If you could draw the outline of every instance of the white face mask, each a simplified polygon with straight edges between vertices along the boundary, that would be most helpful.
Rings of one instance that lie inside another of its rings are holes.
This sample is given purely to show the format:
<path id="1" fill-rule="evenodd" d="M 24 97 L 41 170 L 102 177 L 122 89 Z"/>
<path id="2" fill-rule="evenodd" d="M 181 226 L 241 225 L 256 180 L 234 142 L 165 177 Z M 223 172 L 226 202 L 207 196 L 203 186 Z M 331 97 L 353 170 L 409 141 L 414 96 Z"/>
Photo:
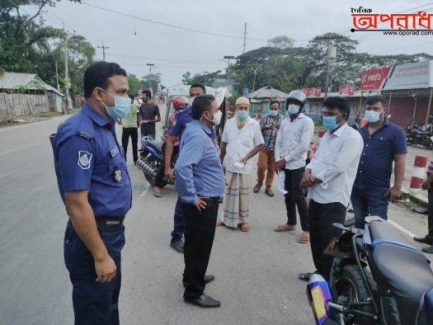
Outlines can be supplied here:
<path id="1" fill-rule="evenodd" d="M 217 126 L 221 123 L 222 113 L 219 109 L 218 112 L 213 115 L 212 123 L 213 123 Z"/>
<path id="2" fill-rule="evenodd" d="M 300 106 L 295 104 L 289 104 L 288 107 L 288 111 L 290 115 L 294 115 L 299 113 Z"/>

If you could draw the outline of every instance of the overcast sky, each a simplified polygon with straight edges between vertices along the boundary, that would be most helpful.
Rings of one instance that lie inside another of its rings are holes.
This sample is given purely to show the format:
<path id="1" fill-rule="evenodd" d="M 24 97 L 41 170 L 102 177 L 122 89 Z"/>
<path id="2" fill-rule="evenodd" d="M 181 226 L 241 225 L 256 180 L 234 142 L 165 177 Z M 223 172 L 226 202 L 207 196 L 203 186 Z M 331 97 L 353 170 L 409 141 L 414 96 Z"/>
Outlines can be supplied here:
<path id="1" fill-rule="evenodd" d="M 357 50 L 377 54 L 391 54 L 425 52 L 433 55 L 433 36 L 385 36 L 380 33 L 363 32 L 351 33 L 352 22 L 350 8 L 361 6 L 372 9 L 376 13 L 407 13 L 424 10 L 433 14 L 433 1 L 391 0 L 372 1 L 334 0 L 304 0 L 300 1 L 266 0 L 156 0 L 152 1 L 124 0 L 84 0 L 88 4 L 126 13 L 135 16 L 202 31 L 236 36 L 240 38 L 223 37 L 176 29 L 123 16 L 91 7 L 85 4 L 75 4 L 64 0 L 44 13 L 46 24 L 60 27 L 63 21 L 69 31 L 85 36 L 95 47 L 103 43 L 110 48 L 106 52 L 106 60 L 118 62 L 129 72 L 141 77 L 148 73 L 147 63 L 157 64 L 153 71 L 161 73 L 163 85 L 170 86 L 180 82 L 184 73 L 188 71 L 195 73 L 207 71 L 223 70 L 227 64 L 223 59 L 224 55 L 238 55 L 242 53 L 244 23 L 248 22 L 248 38 L 246 49 L 250 50 L 266 45 L 266 40 L 279 35 L 286 35 L 295 40 L 295 46 L 304 46 L 312 37 L 329 32 L 337 32 L 352 37 L 360 42 Z M 102 58 L 102 49 L 97 49 L 97 58 Z"/>

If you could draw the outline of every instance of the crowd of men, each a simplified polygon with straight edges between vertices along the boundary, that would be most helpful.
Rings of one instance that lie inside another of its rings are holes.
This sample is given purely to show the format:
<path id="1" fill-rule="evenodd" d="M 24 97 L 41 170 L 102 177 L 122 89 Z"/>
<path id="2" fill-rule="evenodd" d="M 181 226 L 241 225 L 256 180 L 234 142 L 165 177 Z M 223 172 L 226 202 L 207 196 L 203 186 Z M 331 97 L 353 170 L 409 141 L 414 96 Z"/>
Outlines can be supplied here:
<path id="1" fill-rule="evenodd" d="M 310 245 L 316 271 L 299 274 L 299 279 L 308 281 L 312 273 L 317 272 L 328 278 L 332 259 L 325 251 L 333 249 L 341 233 L 331 225 L 336 222 L 343 224 L 350 201 L 353 206 L 357 226 L 363 228 L 365 216 L 374 215 L 387 219 L 388 202 L 399 199 L 404 175 L 404 158 L 407 151 L 404 132 L 387 118 L 387 108 L 383 98 L 377 96 L 367 99 L 365 118 L 369 123 L 357 130 L 348 125 L 351 110 L 348 100 L 338 97 L 327 98 L 323 103 L 322 122 L 325 132 L 314 152 L 309 153 L 312 141 L 316 143 L 314 122 L 305 114 L 306 96 L 301 90 L 291 91 L 285 103 L 271 102 L 269 114 L 262 117 L 260 123 L 250 116 L 250 103 L 247 97 L 237 97 L 234 116 L 226 121 L 219 140 L 216 135 L 223 115 L 214 97 L 206 94 L 206 87 L 197 84 L 190 86 L 190 98 L 178 97 L 173 100 L 173 109 L 164 139 L 164 166 L 160 175 L 174 179 L 178 197 L 174 212 L 170 246 L 184 256 L 185 267 L 183 275 L 184 301 L 202 307 L 219 307 L 221 302 L 203 293 L 206 285 L 216 277 L 206 274 L 212 248 L 216 226 L 222 226 L 246 232 L 250 231 L 250 217 L 249 200 L 250 192 L 259 193 L 264 183 L 266 195 L 272 200 L 274 176 L 278 177 L 279 190 L 284 193 L 287 221 L 275 228 L 276 233 L 295 231 L 297 224 L 297 210 L 302 230 L 297 242 Z M 119 324 L 117 305 L 120 286 L 120 253 L 124 243 L 123 220 L 132 203 L 131 185 L 126 162 L 128 139 L 132 139 L 133 160 L 137 161 L 137 126 L 141 129 L 141 136 L 155 137 L 155 123 L 161 120 L 159 109 L 148 91 L 129 98 L 126 72 L 115 63 L 99 62 L 88 68 L 84 76 L 85 103 L 80 111 L 62 124 L 52 139 L 59 190 L 69 216 L 65 238 L 65 261 L 73 286 L 73 304 L 77 324 Z M 123 124 L 122 147 L 117 142 L 114 130 L 116 121 Z M 258 153 L 257 181 L 254 187 L 250 187 L 249 180 L 255 168 Z M 431 190 L 433 177 L 429 177 L 425 185 Z M 162 195 L 157 185 L 152 191 L 155 196 Z M 424 241 L 433 244 L 431 233 Z M 219 206 L 222 201 L 224 205 L 219 219 Z M 394 182 L 390 184 L 393 165 L 394 169 Z"/>

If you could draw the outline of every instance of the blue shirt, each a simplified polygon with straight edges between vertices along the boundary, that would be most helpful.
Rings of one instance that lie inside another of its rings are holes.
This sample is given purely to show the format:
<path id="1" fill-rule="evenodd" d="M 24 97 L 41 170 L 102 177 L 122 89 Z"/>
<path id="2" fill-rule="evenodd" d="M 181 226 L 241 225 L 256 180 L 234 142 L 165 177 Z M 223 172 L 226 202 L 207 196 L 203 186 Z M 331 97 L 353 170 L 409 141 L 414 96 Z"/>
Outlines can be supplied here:
<path id="1" fill-rule="evenodd" d="M 89 202 L 96 216 L 125 216 L 131 207 L 132 193 L 130 180 L 122 149 L 117 142 L 113 122 L 108 120 L 85 103 L 80 111 L 69 118 L 59 126 L 57 133 L 52 140 L 55 159 L 55 166 L 59 190 L 63 202 L 66 192 L 81 191 L 85 190 L 89 191 Z"/>
<path id="2" fill-rule="evenodd" d="M 192 107 L 190 106 L 182 110 L 179 110 L 176 114 L 175 121 L 174 119 L 173 125 L 169 132 L 170 135 L 173 136 L 178 137 L 180 142 L 183 133 L 186 127 L 192 120 Z"/>
<path id="3" fill-rule="evenodd" d="M 223 169 L 220 161 L 218 149 L 213 139 L 213 131 L 198 120 L 193 120 L 185 130 L 180 147 L 180 154 L 175 166 L 176 178 L 175 185 L 180 198 L 183 202 L 195 204 L 198 196 L 205 197 L 218 197 L 223 195 L 225 183 Z"/>
<path id="4" fill-rule="evenodd" d="M 359 165 L 356 179 L 355 180 L 354 187 L 365 189 L 383 188 L 389 188 L 393 162 L 395 155 L 406 154 L 407 152 L 406 138 L 401 128 L 386 119 L 383 126 L 370 135 L 368 131 L 368 125 L 359 130 L 364 142 L 364 146 Z"/>

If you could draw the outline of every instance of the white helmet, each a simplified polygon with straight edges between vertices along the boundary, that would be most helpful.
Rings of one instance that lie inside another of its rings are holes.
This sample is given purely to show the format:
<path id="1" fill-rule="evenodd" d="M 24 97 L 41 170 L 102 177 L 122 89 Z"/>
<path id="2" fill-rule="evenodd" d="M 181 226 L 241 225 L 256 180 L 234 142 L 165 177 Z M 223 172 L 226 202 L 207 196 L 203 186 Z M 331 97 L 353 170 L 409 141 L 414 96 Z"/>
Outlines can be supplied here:
<path id="1" fill-rule="evenodd" d="M 306 100 L 306 96 L 304 92 L 300 90 L 294 90 L 290 92 L 288 96 L 287 101 L 291 100 L 295 100 L 299 102 L 301 104 L 301 108 L 303 106 Z"/>

